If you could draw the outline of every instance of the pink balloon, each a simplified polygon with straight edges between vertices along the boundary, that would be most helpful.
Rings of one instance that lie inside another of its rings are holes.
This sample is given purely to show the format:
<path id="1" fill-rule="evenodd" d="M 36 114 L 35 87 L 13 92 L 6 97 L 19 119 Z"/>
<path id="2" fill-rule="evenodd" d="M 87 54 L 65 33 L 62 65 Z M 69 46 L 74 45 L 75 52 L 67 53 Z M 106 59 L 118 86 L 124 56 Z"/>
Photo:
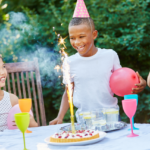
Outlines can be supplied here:
<path id="1" fill-rule="evenodd" d="M 126 67 L 118 69 L 111 75 L 110 80 L 110 87 L 113 93 L 114 93 L 119 96 L 120 96 L 124 97 L 123 96 L 128 94 L 132 94 L 131 91 L 132 93 L 132 88 L 136 88 L 135 84 L 139 83 L 139 79 L 137 75 L 134 70 L 133 70 L 129 68 L 124 68 Z"/>
<path id="2" fill-rule="evenodd" d="M 14 114 L 19 113 L 21 113 L 21 111 L 19 107 L 19 104 L 18 104 L 13 107 L 11 109 L 8 115 L 7 119 L 7 123 L 8 129 L 14 130 L 12 129 L 18 129 L 18 127 L 16 126 L 12 126 L 16 123 L 11 121 L 15 121 Z M 30 111 L 29 113 L 33 116 L 33 114 L 31 110 Z"/>

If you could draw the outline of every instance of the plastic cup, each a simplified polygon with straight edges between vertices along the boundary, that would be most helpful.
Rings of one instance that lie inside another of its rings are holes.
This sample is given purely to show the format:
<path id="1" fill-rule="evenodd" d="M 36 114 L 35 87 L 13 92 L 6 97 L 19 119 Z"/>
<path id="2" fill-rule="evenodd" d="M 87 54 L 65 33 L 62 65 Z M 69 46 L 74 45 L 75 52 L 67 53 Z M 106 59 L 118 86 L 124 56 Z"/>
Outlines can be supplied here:
<path id="1" fill-rule="evenodd" d="M 14 115 L 15 117 L 15 122 L 17 126 L 23 134 L 24 149 L 24 150 L 28 150 L 26 149 L 25 140 L 25 132 L 29 125 L 30 118 L 29 113 L 19 113 Z"/>
<path id="2" fill-rule="evenodd" d="M 131 95 L 126 95 L 124 96 L 124 100 L 136 99 L 137 106 L 138 104 L 138 95 L 136 94 L 129 94 Z M 134 127 L 134 115 L 132 118 L 132 122 L 133 130 L 139 130 L 139 128 Z M 130 129 L 132 128 L 128 129 L 128 130 L 132 130 Z"/>

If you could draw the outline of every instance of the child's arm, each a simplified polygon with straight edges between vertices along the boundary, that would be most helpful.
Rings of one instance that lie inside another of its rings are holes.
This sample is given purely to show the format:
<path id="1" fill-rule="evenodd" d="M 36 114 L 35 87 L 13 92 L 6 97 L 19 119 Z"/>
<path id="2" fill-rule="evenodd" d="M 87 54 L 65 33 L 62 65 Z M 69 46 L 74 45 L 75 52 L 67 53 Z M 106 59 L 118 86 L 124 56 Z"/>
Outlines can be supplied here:
<path id="1" fill-rule="evenodd" d="M 143 91 L 146 86 L 146 81 L 140 76 L 138 72 L 136 72 L 139 78 L 140 82 L 139 84 L 136 84 L 137 88 L 133 88 L 132 91 L 133 94 L 137 94 Z"/>
<path id="2" fill-rule="evenodd" d="M 16 105 L 17 103 L 18 105 L 18 97 L 16 95 L 9 93 L 10 97 L 10 99 L 12 107 Z"/>
<path id="3" fill-rule="evenodd" d="M 38 123 L 35 121 L 33 116 L 31 114 L 30 116 L 30 120 L 29 127 L 38 127 Z"/>
<path id="4" fill-rule="evenodd" d="M 49 122 L 49 125 L 61 124 L 63 121 L 63 119 L 66 113 L 69 108 L 68 98 L 67 93 L 67 88 L 66 88 L 62 98 L 60 109 L 57 117 L 53 120 Z"/>

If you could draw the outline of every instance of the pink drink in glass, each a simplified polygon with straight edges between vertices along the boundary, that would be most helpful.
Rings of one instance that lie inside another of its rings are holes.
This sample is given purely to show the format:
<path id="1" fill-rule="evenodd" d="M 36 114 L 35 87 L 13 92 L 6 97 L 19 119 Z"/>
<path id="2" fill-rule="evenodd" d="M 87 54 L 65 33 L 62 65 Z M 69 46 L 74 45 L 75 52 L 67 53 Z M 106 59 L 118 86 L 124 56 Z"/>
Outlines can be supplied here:
<path id="1" fill-rule="evenodd" d="M 123 109 L 126 115 L 130 118 L 131 130 L 131 134 L 127 136 L 130 137 L 134 137 L 139 136 L 133 133 L 132 118 L 133 117 L 135 113 L 137 108 L 137 104 L 136 99 L 131 99 L 129 100 L 122 100 L 122 103 Z"/>

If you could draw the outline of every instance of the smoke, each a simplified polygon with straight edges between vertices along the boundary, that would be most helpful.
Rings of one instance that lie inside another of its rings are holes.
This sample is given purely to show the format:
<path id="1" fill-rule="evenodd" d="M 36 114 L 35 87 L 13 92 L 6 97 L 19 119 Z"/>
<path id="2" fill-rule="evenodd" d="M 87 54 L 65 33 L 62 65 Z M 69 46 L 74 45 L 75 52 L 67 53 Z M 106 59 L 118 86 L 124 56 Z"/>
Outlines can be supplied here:
<path id="1" fill-rule="evenodd" d="M 25 22 L 27 22 L 27 20 L 24 14 L 19 12 L 18 13 L 12 12 L 9 13 L 10 18 L 9 21 L 2 25 L 1 24 L 0 33 L 0 42 L 1 40 L 0 47 L 0 51 L 5 57 L 6 53 L 8 53 L 12 55 L 13 55 L 15 50 L 20 47 L 24 38 L 24 33 L 26 29 L 26 32 L 30 32 L 31 28 L 31 26 Z"/>
<path id="2" fill-rule="evenodd" d="M 20 12 L 10 12 L 9 14 L 10 18 L 8 22 L 7 23 L 2 25 L 0 29 L 0 52 L 3 56 L 4 58 L 8 58 L 13 57 L 13 61 L 32 61 L 36 56 L 38 59 L 39 65 L 42 82 L 43 86 L 50 87 L 54 85 L 56 81 L 60 81 L 61 80 L 57 77 L 61 75 L 61 71 L 57 72 L 58 71 L 54 69 L 56 65 L 60 64 L 60 54 L 54 50 L 58 48 L 56 44 L 53 48 L 46 46 L 41 46 L 42 44 L 37 41 L 36 40 L 38 36 L 40 33 L 40 29 L 35 26 L 31 24 L 29 24 L 28 19 L 25 14 L 24 14 Z M 29 43 L 28 39 L 32 37 L 32 41 L 33 39 L 35 44 Z"/>
<path id="3" fill-rule="evenodd" d="M 23 61 L 29 61 L 34 59 L 35 57 L 38 58 L 39 66 L 42 79 L 42 82 L 43 86 L 50 87 L 55 85 L 55 82 L 59 80 L 58 77 L 59 76 L 61 76 L 61 71 L 57 72 L 58 71 L 54 69 L 56 65 L 58 65 L 60 62 L 60 55 L 58 53 L 54 52 L 49 48 L 45 47 L 41 47 L 36 45 L 35 48 L 36 46 L 36 51 L 34 53 L 30 53 L 30 55 L 24 54 L 26 55 L 26 59 Z"/>
<path id="4" fill-rule="evenodd" d="M 27 22 L 27 18 L 26 17 L 23 13 L 19 12 L 15 13 L 16 12 L 10 12 L 9 14 L 10 18 L 8 22 L 10 22 L 12 25 L 17 26 L 21 25 Z"/>

